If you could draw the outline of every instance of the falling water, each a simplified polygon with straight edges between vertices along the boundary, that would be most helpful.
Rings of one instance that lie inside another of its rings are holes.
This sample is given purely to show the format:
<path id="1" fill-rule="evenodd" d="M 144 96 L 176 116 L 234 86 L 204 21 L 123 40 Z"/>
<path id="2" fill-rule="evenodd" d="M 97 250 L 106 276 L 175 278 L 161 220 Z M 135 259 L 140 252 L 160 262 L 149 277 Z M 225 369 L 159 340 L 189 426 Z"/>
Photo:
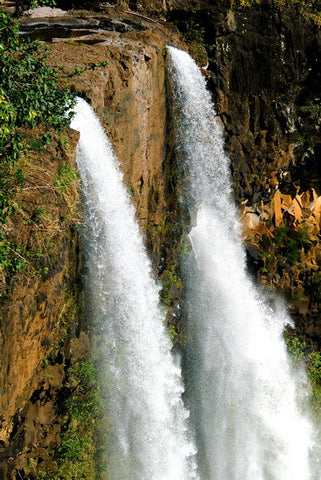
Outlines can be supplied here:
<path id="1" fill-rule="evenodd" d="M 190 480 L 196 478 L 193 456 L 195 452 L 186 430 L 187 413 L 182 403 L 181 397 L 183 390 L 179 367 L 175 363 L 171 354 L 171 345 L 166 333 L 161 312 L 158 306 L 158 290 L 151 276 L 151 267 L 143 246 L 134 211 L 122 182 L 121 174 L 107 138 L 92 110 L 84 100 L 79 99 L 76 108 L 76 114 L 71 127 L 81 132 L 77 153 L 77 162 L 83 185 L 86 226 L 83 235 L 86 253 L 88 314 L 101 338 L 104 360 L 105 380 L 108 388 L 108 409 L 110 420 L 109 461 L 112 480 Z"/>
<path id="2" fill-rule="evenodd" d="M 280 307 L 277 313 L 268 306 L 246 273 L 245 254 L 241 244 L 237 212 L 232 200 L 228 158 L 224 155 L 222 131 L 214 116 L 214 109 L 203 78 L 197 66 L 187 53 L 169 47 L 169 63 L 174 99 L 174 113 L 177 123 L 177 147 L 185 177 L 186 201 L 192 221 L 192 226 L 189 236 L 193 251 L 185 265 L 186 305 L 188 320 L 188 366 L 190 378 L 189 394 L 198 443 L 201 478 L 208 480 L 307 480 L 311 478 L 309 463 L 312 429 L 309 421 L 298 404 L 296 381 L 293 377 L 282 336 L 284 326 L 291 321 Z"/>

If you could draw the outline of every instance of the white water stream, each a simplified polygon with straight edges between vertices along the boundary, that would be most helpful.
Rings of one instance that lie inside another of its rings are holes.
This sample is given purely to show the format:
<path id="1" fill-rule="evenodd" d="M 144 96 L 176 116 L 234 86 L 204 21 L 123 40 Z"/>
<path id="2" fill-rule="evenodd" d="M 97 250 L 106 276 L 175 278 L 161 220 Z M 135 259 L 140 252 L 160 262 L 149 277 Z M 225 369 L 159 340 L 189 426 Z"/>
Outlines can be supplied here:
<path id="1" fill-rule="evenodd" d="M 108 453 L 110 468 L 110 479 L 115 480 L 191 480 L 196 478 L 194 459 L 195 450 L 188 436 L 186 425 L 187 414 L 181 399 L 183 388 L 179 369 L 171 354 L 171 347 L 158 304 L 158 290 L 152 278 L 150 263 L 144 249 L 134 211 L 122 182 L 122 177 L 107 137 L 88 104 L 79 98 L 76 108 L 76 114 L 71 127 L 81 132 L 77 153 L 77 163 L 81 176 L 84 195 L 85 223 L 83 238 L 86 255 L 86 266 L 87 302 L 90 318 L 101 338 L 104 360 L 105 378 L 108 391 L 107 407 L 109 412 L 110 428 Z"/>
<path id="2" fill-rule="evenodd" d="M 231 195 L 231 185 L 228 159 L 224 153 L 221 129 L 214 116 L 214 109 L 202 75 L 193 60 L 185 52 L 169 47 L 169 64 L 175 105 L 174 114 L 177 125 L 177 147 L 185 177 L 186 201 L 189 206 L 192 227 L 189 235 L 193 251 L 185 265 L 186 305 L 188 320 L 188 354 L 186 375 L 189 379 L 189 399 L 198 440 L 200 477 L 204 480 L 309 480 L 312 476 L 309 461 L 312 433 L 311 425 L 298 403 L 298 385 L 291 370 L 282 334 L 285 325 L 291 321 L 280 307 L 277 313 L 268 306 L 246 273 L 245 254 L 240 241 L 239 220 Z M 319 479 L 320 473 L 315 472 L 313 478 Z"/>

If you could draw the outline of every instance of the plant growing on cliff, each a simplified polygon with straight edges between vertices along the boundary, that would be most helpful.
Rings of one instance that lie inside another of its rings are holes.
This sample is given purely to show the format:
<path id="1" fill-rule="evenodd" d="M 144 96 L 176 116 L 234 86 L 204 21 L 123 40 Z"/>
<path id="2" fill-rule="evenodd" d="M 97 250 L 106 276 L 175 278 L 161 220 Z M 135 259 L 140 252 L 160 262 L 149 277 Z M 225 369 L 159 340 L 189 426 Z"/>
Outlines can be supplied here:
<path id="1" fill-rule="evenodd" d="M 170 306 L 174 297 L 176 296 L 178 291 L 182 290 L 182 284 L 181 280 L 175 271 L 176 269 L 174 265 L 170 269 L 166 269 L 161 277 L 162 288 L 160 292 L 160 297 L 162 301 L 165 305 Z"/>
<path id="2" fill-rule="evenodd" d="M 92 358 L 87 357 L 79 360 L 70 366 L 67 371 L 69 387 L 66 391 L 62 407 L 63 411 L 64 423 L 61 443 L 56 452 L 55 459 L 57 466 L 57 471 L 54 473 L 43 474 L 42 478 L 47 478 L 52 480 L 87 479 L 93 479 L 98 477 L 96 462 L 101 459 L 102 452 L 97 441 L 97 432 L 103 417 L 103 410 L 102 397 L 97 369 Z"/>
<path id="3" fill-rule="evenodd" d="M 9 156 L 12 149 L 13 135 L 16 135 L 21 127 L 34 127 L 40 124 L 44 124 L 57 130 L 61 130 L 68 126 L 72 117 L 71 109 L 75 103 L 74 96 L 69 89 L 61 89 L 58 84 L 58 73 L 46 65 L 47 50 L 37 41 L 31 42 L 21 37 L 17 26 L 11 17 L 0 11 L 0 66 L 1 80 L 0 87 L 2 135 L 0 147 L 2 156 L 5 154 L 4 149 L 9 149 Z"/>
<path id="4" fill-rule="evenodd" d="M 11 16 L 3 12 L 0 7 L 0 228 L 3 236 L 0 246 L 0 255 L 3 259 L 2 264 L 8 272 L 14 273 L 23 263 L 18 254 L 24 257 L 19 251 L 19 246 L 12 246 L 6 236 L 5 230 L 1 227 L 19 206 L 14 200 L 17 190 L 24 187 L 24 178 L 26 173 L 19 165 L 19 161 L 30 149 L 39 151 L 50 144 L 53 130 L 62 131 L 69 125 L 72 115 L 71 111 L 75 102 L 74 95 L 68 88 L 64 89 L 60 88 L 58 73 L 46 65 L 47 50 L 37 41 L 33 42 L 21 37 L 18 27 Z"/>
<path id="5" fill-rule="evenodd" d="M 184 35 L 187 42 L 194 42 L 198 43 L 202 45 L 205 45 L 205 28 L 198 23 L 191 19 L 191 20 L 187 21 L 186 24 L 186 31 Z"/>
<path id="6" fill-rule="evenodd" d="M 277 248 L 277 257 L 280 263 L 283 264 L 288 263 L 292 265 L 299 261 L 302 248 L 309 248 L 311 241 L 310 237 L 307 230 L 304 226 L 301 227 L 296 230 L 292 228 L 288 225 L 282 225 L 275 228 L 275 241 Z"/>
<path id="7" fill-rule="evenodd" d="M 100 478 L 100 472 L 103 467 L 103 453 L 101 445 L 106 441 L 103 437 L 102 442 L 98 442 L 97 433 L 101 427 L 104 420 L 101 386 L 99 379 L 97 366 L 92 357 L 88 355 L 67 365 L 66 370 L 66 384 L 62 390 L 59 405 L 59 413 L 62 419 L 61 443 L 50 455 L 53 461 L 44 469 L 37 472 L 37 479 L 50 480 L 92 480 Z M 42 367 L 45 368 L 54 362 L 52 355 L 42 361 Z"/>
<path id="8" fill-rule="evenodd" d="M 47 50 L 37 41 L 32 42 L 20 36 L 18 27 L 10 16 L 0 10 L 0 110 L 1 128 L 0 147 L 1 163 L 8 162 L 12 165 L 23 147 L 28 149 L 28 145 L 23 145 L 21 127 L 28 127 L 32 128 L 40 124 L 46 125 L 47 129 L 53 128 L 57 130 L 62 130 L 69 125 L 72 116 L 71 109 L 75 103 L 74 96 L 69 89 L 61 89 L 58 84 L 58 73 L 46 65 Z"/>
<path id="9" fill-rule="evenodd" d="M 9 272 L 7 273 L 12 274 L 22 269 L 29 261 L 21 254 L 23 253 L 20 247 L 14 245 L 0 232 L 0 271 Z"/>
<path id="10" fill-rule="evenodd" d="M 74 167 L 70 165 L 65 161 L 55 178 L 54 182 L 54 186 L 64 198 L 72 218 L 77 219 L 77 205 L 75 202 L 78 186 L 80 179 L 78 170 Z"/>
<path id="11" fill-rule="evenodd" d="M 71 78 L 75 76 L 81 75 L 83 73 L 87 71 L 91 71 L 95 70 L 100 67 L 105 67 L 109 66 L 108 61 L 102 61 L 100 62 L 94 62 L 89 64 L 82 67 L 76 67 L 72 70 L 68 71 L 66 71 L 64 75 L 67 77 Z"/>
<path id="12" fill-rule="evenodd" d="M 305 365 L 311 384 L 312 392 L 311 401 L 313 410 L 317 417 L 321 417 L 321 351 L 313 350 L 307 343 L 307 342 L 296 336 L 290 334 L 286 331 L 285 338 L 286 344 L 294 365 L 296 367 L 301 364 Z"/>

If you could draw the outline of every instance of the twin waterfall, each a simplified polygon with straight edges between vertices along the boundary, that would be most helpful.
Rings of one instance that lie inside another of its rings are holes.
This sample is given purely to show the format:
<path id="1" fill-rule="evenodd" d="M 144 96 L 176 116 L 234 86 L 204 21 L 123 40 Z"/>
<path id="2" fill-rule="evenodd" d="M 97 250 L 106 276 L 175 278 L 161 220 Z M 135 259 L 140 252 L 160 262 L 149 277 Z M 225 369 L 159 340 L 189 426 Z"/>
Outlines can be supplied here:
<path id="1" fill-rule="evenodd" d="M 86 293 L 87 315 L 100 340 L 107 389 L 106 398 L 110 432 L 107 449 L 111 480 L 312 480 L 309 464 L 309 451 L 311 447 L 312 427 L 298 406 L 296 382 L 292 374 L 282 336 L 284 325 L 290 321 L 282 311 L 276 313 L 262 302 L 262 297 L 246 275 L 244 251 L 241 246 L 237 213 L 232 201 L 228 162 L 223 150 L 223 140 L 204 81 L 196 65 L 186 53 L 169 47 L 169 67 L 174 98 L 174 115 L 177 121 L 177 150 L 185 177 L 185 201 L 192 220 L 190 233 L 191 253 L 183 266 L 185 287 L 184 313 L 187 320 L 188 340 L 184 362 L 186 382 L 185 407 L 182 398 L 184 389 L 178 360 L 173 357 L 162 313 L 158 303 L 158 292 L 135 218 L 135 213 L 122 182 L 122 176 L 108 140 L 97 119 L 85 101 L 79 99 L 72 127 L 80 132 L 77 161 L 82 180 L 86 226 L 82 227 L 86 259 Z"/>

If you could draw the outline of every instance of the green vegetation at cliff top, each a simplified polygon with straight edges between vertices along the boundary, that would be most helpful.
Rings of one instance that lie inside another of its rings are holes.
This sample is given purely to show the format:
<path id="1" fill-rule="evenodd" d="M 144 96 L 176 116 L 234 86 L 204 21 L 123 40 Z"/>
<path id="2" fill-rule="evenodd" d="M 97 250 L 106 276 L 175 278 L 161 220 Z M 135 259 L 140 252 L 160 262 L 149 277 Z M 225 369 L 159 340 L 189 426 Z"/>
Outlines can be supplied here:
<path id="1" fill-rule="evenodd" d="M 22 180 L 22 172 L 16 171 L 15 164 L 20 155 L 31 149 L 35 139 L 29 142 L 23 132 L 23 128 L 33 128 L 39 125 L 44 125 L 46 130 L 54 129 L 60 131 L 68 126 L 72 117 L 71 110 L 75 102 L 74 96 L 68 88 L 62 89 L 58 84 L 58 73 L 47 66 L 45 61 L 47 52 L 38 41 L 30 42 L 20 36 L 18 27 L 10 16 L 0 11 L 0 180 L 0 221 L 4 222 L 12 207 L 11 196 Z"/>
<path id="2" fill-rule="evenodd" d="M 302 13 L 307 14 L 314 20 L 319 24 L 321 24 L 321 4 L 320 0 L 231 0 L 232 9 L 236 9 L 240 7 L 250 7 L 259 4 L 265 3 L 277 6 L 294 6 L 298 8 Z"/>
<path id="3" fill-rule="evenodd" d="M 4 13 L 0 10 L 0 71 L 1 75 L 0 86 L 0 117 L 1 121 L 0 128 L 0 147 L 1 163 L 4 160 L 13 162 L 20 150 L 16 148 L 15 139 L 21 127 L 34 127 L 40 124 L 45 124 L 48 128 L 52 127 L 58 130 L 62 130 L 69 125 L 72 115 L 69 111 L 74 104 L 74 96 L 68 88 L 63 89 L 58 85 L 59 77 L 57 72 L 47 66 L 46 61 L 47 50 L 37 41 L 32 42 L 20 36 L 18 27 L 13 20 L 11 16 Z"/>
<path id="4" fill-rule="evenodd" d="M 75 102 L 75 95 L 67 88 L 61 88 L 59 84 L 59 76 L 57 72 L 47 66 L 46 61 L 47 50 L 37 41 L 32 42 L 20 35 L 18 27 L 11 16 L 3 12 L 0 7 L 0 229 L 0 270 L 6 272 L 10 275 L 29 263 L 19 246 L 12 244 L 11 240 L 7 237 L 6 230 L 3 226 L 18 207 L 15 201 L 16 192 L 25 186 L 25 179 L 28 172 L 21 168 L 18 161 L 26 156 L 28 152 L 41 150 L 50 144 L 54 132 L 60 132 L 69 126 L 72 114 L 71 110 Z"/>
<path id="5" fill-rule="evenodd" d="M 276 5 L 282 5 L 286 6 L 293 5 L 302 7 L 308 9 L 312 9 L 317 11 L 321 10 L 320 0 L 232 0 L 231 2 L 232 6 L 241 6 L 246 7 L 262 3 L 268 3 Z"/>

